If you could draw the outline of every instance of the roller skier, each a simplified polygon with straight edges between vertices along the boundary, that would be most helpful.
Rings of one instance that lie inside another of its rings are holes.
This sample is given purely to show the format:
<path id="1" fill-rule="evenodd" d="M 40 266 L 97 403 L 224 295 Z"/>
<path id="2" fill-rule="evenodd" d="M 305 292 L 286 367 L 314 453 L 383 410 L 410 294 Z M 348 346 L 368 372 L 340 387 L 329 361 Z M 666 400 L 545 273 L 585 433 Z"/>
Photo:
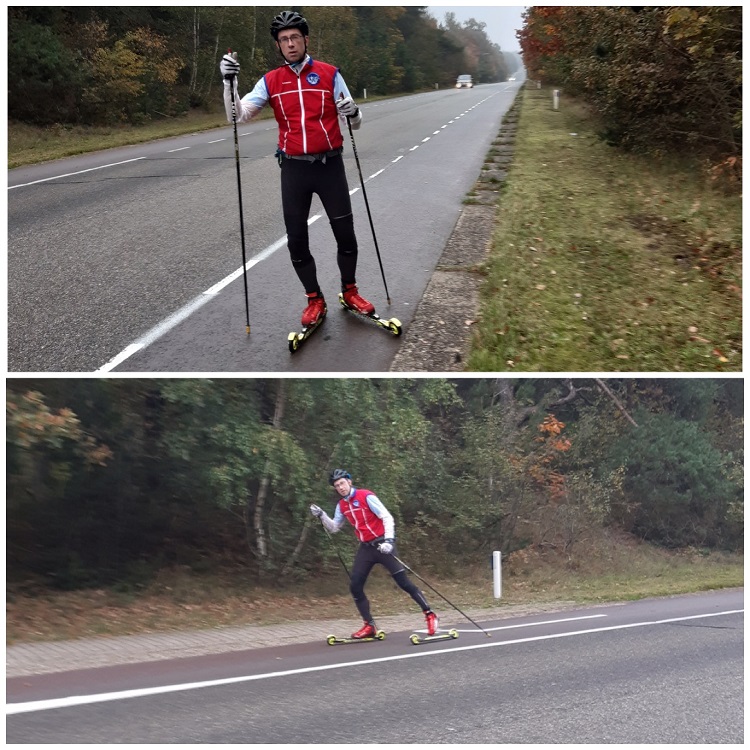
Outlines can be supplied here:
<path id="1" fill-rule="evenodd" d="M 364 622 L 362 628 L 352 634 L 351 640 L 371 639 L 385 636 L 376 627 L 370 608 L 370 603 L 364 591 L 365 584 L 374 565 L 381 564 L 388 570 L 396 584 L 410 595 L 423 611 L 429 636 L 435 635 L 439 624 L 437 615 L 432 611 L 422 592 L 409 578 L 403 565 L 396 559 L 395 522 L 393 517 L 376 495 L 369 490 L 355 488 L 350 474 L 343 469 L 335 469 L 330 476 L 330 483 L 340 496 L 332 519 L 317 505 L 310 505 L 311 514 L 318 518 L 329 533 L 339 532 L 346 520 L 354 526 L 355 533 L 360 543 L 356 553 L 350 577 L 350 590 L 357 608 Z"/>
<path id="2" fill-rule="evenodd" d="M 358 249 L 348 185 L 342 156 L 343 142 L 341 123 L 347 122 L 355 130 L 361 128 L 362 116 L 339 70 L 334 66 L 314 59 L 308 54 L 309 28 L 305 18 L 295 11 L 283 11 L 273 19 L 270 30 L 285 64 L 262 77 L 250 93 L 240 99 L 237 87 L 239 64 L 232 54 L 225 55 L 220 64 L 224 85 L 224 98 L 228 120 L 232 123 L 232 87 L 237 108 L 236 122 L 251 121 L 267 104 L 272 107 L 279 127 L 278 158 L 281 169 L 282 207 L 292 265 L 305 291 L 307 303 L 301 317 L 303 334 L 290 334 L 290 347 L 292 351 L 321 323 L 327 312 L 326 300 L 318 282 L 315 261 L 310 251 L 307 225 L 313 193 L 318 194 L 328 217 L 337 246 L 337 261 L 341 279 L 341 300 L 345 307 L 367 317 L 375 315 L 374 305 L 359 294 L 356 279 Z"/>

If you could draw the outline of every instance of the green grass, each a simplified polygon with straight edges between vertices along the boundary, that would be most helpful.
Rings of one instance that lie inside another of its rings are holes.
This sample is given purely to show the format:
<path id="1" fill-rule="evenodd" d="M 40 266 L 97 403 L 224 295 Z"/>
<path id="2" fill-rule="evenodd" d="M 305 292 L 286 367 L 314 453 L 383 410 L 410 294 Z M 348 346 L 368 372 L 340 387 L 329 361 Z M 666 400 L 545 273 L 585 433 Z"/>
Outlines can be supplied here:
<path id="1" fill-rule="evenodd" d="M 596 136 L 595 125 L 581 104 L 565 99 L 559 112 L 552 111 L 549 91 L 525 90 L 523 94 L 514 159 L 499 204 L 495 234 L 483 292 L 481 316 L 467 369 L 478 371 L 741 371 L 741 196 L 724 194 L 709 183 L 703 170 L 693 165 L 631 155 L 607 145 Z"/>

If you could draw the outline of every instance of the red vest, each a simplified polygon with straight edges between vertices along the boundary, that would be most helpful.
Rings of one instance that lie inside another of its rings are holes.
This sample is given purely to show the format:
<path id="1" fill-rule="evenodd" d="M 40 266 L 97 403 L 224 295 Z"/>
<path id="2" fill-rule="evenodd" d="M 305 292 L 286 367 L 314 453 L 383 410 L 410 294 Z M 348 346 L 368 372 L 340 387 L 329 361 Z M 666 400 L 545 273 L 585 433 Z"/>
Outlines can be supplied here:
<path id="1" fill-rule="evenodd" d="M 354 527 L 356 535 L 361 542 L 368 542 L 384 535 L 385 529 L 383 520 L 373 513 L 368 504 L 366 499 L 368 495 L 373 495 L 372 491 L 364 489 L 357 489 L 351 498 L 339 500 L 339 507 L 344 515 Z"/>
<path id="2" fill-rule="evenodd" d="M 286 64 L 268 73 L 264 78 L 269 97 L 269 101 L 279 126 L 279 148 L 290 156 L 322 153 L 342 147 L 343 141 L 337 110 L 334 99 L 334 79 L 338 69 L 334 66 L 312 59 L 309 64 L 305 64 L 299 76 Z"/>

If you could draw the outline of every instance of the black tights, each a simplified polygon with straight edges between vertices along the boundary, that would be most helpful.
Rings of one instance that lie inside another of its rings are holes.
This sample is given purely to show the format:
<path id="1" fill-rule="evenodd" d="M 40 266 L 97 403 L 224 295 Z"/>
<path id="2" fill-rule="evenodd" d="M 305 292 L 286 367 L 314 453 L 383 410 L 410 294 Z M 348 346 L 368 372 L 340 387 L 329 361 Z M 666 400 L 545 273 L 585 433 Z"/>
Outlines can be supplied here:
<path id="1" fill-rule="evenodd" d="M 423 594 L 415 584 L 409 579 L 403 566 L 397 561 L 393 555 L 380 553 L 377 548 L 365 543 L 361 543 L 355 557 L 350 580 L 350 590 L 358 610 L 364 621 L 369 623 L 373 622 L 368 599 L 364 591 L 364 587 L 371 570 L 375 564 L 381 564 L 388 569 L 397 585 L 409 594 L 424 612 L 431 610 Z"/>
<path id="2" fill-rule="evenodd" d="M 309 249 L 308 221 L 313 193 L 317 194 L 320 198 L 329 220 L 337 245 L 337 260 L 343 285 L 355 283 L 358 249 L 348 186 L 342 155 L 327 158 L 325 163 L 321 161 L 309 161 L 283 158 L 281 172 L 281 185 L 282 203 L 288 246 L 293 266 L 308 295 L 320 291 L 314 259 Z"/>

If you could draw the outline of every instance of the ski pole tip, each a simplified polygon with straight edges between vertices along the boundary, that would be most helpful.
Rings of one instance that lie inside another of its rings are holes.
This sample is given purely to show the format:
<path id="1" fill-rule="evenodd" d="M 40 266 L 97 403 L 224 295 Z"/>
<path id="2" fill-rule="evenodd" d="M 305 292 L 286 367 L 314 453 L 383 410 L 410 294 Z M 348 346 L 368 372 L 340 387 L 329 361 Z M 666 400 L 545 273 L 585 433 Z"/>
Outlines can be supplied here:
<path id="1" fill-rule="evenodd" d="M 249 335 L 251 331 L 250 324 L 246 325 L 246 334 L 248 334 Z"/>

